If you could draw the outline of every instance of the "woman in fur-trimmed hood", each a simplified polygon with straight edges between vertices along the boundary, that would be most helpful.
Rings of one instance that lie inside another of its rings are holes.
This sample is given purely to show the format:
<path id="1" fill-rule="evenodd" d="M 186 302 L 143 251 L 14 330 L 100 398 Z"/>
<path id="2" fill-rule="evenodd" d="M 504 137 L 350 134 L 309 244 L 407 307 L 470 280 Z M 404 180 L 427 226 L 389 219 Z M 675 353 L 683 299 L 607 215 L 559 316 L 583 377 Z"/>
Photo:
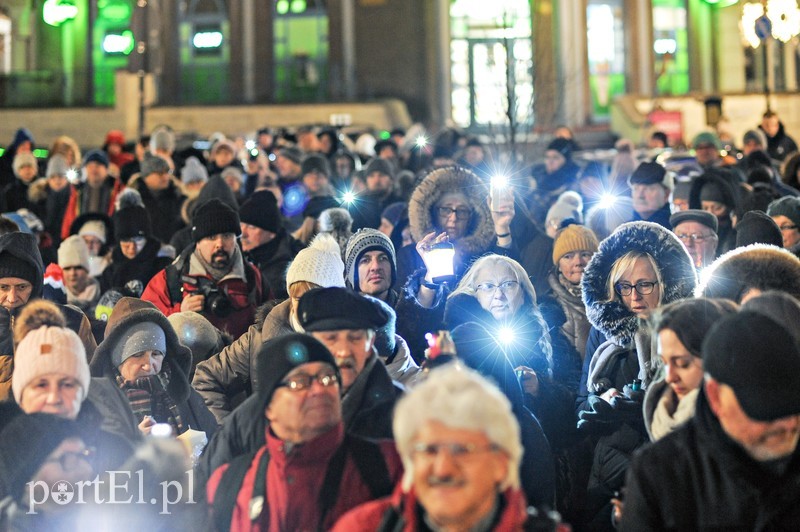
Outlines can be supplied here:
<path id="1" fill-rule="evenodd" d="M 489 191 L 486 185 L 471 171 L 460 167 L 446 167 L 431 171 L 415 189 L 410 200 L 408 209 L 410 230 L 415 242 L 419 242 L 430 233 L 450 232 L 440 222 L 440 218 L 434 211 L 440 204 L 444 197 L 452 193 L 463 195 L 471 211 L 462 236 L 449 235 L 449 240 L 456 248 L 456 274 L 460 276 L 467 268 L 471 260 L 489 251 L 496 242 L 495 226 L 487 202 Z M 409 276 L 420 268 L 425 266 L 414 245 L 408 245 L 398 252 L 398 286 L 398 290 Z M 455 218 L 459 214 L 455 214 L 447 218 Z"/>
<path id="2" fill-rule="evenodd" d="M 584 369 L 579 390 L 579 429 L 597 438 L 587 497 L 587 515 L 594 515 L 588 528 L 601 530 L 610 527 L 611 497 L 622 487 L 632 453 L 648 440 L 643 423 L 642 405 L 643 393 L 638 387 L 646 388 L 653 375 L 650 334 L 644 318 L 661 305 L 692 296 L 696 283 L 696 273 L 687 251 L 673 233 L 654 223 L 640 221 L 623 224 L 602 243 L 585 270 L 582 281 L 582 294 L 589 321 L 608 338 L 597 349 Z"/>
<path id="3" fill-rule="evenodd" d="M 93 377 L 107 377 L 117 384 L 126 394 L 142 431 L 147 434 L 153 423 L 170 423 L 176 436 L 190 429 L 205 431 L 209 439 L 216 428 L 215 418 L 208 410 L 199 394 L 191 388 L 187 377 L 191 367 L 191 351 L 180 343 L 176 333 L 167 319 L 152 303 L 135 298 L 123 297 L 115 306 L 106 327 L 104 340 L 97 348 L 90 364 L 90 370 Z"/>
<path id="4" fill-rule="evenodd" d="M 645 222 L 631 222 L 622 225 L 611 235 L 600 243 L 599 249 L 585 270 L 582 282 L 582 296 L 587 309 L 587 316 L 593 326 L 620 345 L 631 342 L 640 325 L 640 319 L 616 298 L 608 301 L 608 277 L 616 261 L 623 255 L 631 251 L 639 251 L 649 254 L 658 265 L 663 283 L 661 305 L 692 296 L 697 280 L 691 259 L 679 239 L 671 232 L 656 224 Z"/>

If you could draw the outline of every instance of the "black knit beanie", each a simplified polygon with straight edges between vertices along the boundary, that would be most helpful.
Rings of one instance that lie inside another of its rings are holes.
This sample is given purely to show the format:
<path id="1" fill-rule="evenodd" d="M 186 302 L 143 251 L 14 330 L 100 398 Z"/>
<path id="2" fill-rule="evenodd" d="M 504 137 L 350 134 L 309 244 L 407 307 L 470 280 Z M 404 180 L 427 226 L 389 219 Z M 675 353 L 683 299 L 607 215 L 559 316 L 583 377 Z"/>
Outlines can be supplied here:
<path id="1" fill-rule="evenodd" d="M 341 378 L 338 368 L 333 357 L 329 351 L 321 342 L 309 335 L 297 333 L 290 333 L 270 340 L 261 345 L 256 355 L 256 371 L 260 384 L 257 392 L 262 399 L 264 406 L 268 405 L 275 390 L 288 373 L 300 365 L 313 362 L 321 362 L 329 364 L 334 371 L 341 386 Z"/>
<path id="2" fill-rule="evenodd" d="M 192 231 L 192 237 L 194 242 L 198 242 L 204 238 L 215 235 L 228 233 L 232 233 L 238 236 L 241 234 L 239 214 L 219 199 L 214 198 L 201 205 L 194 213 L 192 219 L 193 224 Z"/>
<path id="3" fill-rule="evenodd" d="M 741 221 L 737 223 L 736 230 L 736 247 L 740 247 L 757 243 L 773 245 L 779 247 L 783 247 L 783 243 L 782 234 L 780 229 L 773 219 L 761 211 L 749 211 L 744 216 Z"/>
<path id="4" fill-rule="evenodd" d="M 129 206 L 115 212 L 113 217 L 114 233 L 115 240 L 118 242 L 139 237 L 148 237 L 152 235 L 152 226 L 149 214 L 145 208 L 141 206 Z"/>
<path id="5" fill-rule="evenodd" d="M 263 190 L 255 193 L 246 201 L 241 206 L 239 212 L 239 216 L 241 223 L 248 224 L 277 234 L 282 227 L 282 220 L 280 211 L 278 207 L 276 198 L 271 191 Z"/>
<path id="6" fill-rule="evenodd" d="M 48 457 L 64 440 L 75 437 L 82 437 L 81 426 L 74 421 L 43 413 L 34 413 L 27 415 L 18 415 L 0 432 L 0 471 L 2 471 L 4 487 L 8 490 L 7 494 L 19 502 L 24 495 L 26 483 L 30 481 Z"/>
<path id="7" fill-rule="evenodd" d="M 0 252 L 0 278 L 13 277 L 23 279 L 29 282 L 33 285 L 36 285 L 35 278 L 37 272 L 31 263 L 8 252 Z"/>

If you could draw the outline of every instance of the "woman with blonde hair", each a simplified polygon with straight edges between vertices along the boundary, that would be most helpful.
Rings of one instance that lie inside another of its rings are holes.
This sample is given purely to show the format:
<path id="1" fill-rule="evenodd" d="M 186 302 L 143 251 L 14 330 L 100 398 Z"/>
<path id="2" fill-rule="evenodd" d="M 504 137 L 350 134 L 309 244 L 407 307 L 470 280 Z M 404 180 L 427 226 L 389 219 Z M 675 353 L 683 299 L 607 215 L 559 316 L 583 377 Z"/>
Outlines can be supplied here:
<path id="1" fill-rule="evenodd" d="M 648 222 L 631 222 L 622 225 L 603 242 L 583 273 L 582 290 L 589 321 L 607 339 L 585 361 L 578 395 L 579 429 L 597 439 L 587 498 L 587 515 L 594 515 L 589 525 L 593 529 L 610 529 L 611 496 L 622 487 L 632 452 L 647 440 L 643 422 L 642 406 L 643 392 L 654 378 L 656 366 L 651 350 L 650 331 L 646 320 L 659 306 L 692 296 L 697 280 L 692 261 L 679 239 L 672 233 L 659 225 Z"/>

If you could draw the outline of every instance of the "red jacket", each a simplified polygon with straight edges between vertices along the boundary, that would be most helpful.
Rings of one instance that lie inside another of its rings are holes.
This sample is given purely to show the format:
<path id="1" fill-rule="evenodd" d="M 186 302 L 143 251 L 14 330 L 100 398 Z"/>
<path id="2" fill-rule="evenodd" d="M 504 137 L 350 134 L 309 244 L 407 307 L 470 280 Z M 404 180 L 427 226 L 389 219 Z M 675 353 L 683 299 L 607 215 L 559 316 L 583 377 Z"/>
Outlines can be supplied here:
<path id="1" fill-rule="evenodd" d="M 61 229 L 61 239 L 63 240 L 70 236 L 70 231 L 72 223 L 82 214 L 81 209 L 81 196 L 86 185 L 80 187 L 72 186 Z M 110 196 L 107 204 L 101 213 L 110 217 L 114 214 L 116 197 L 121 191 L 126 186 L 118 179 L 109 176 L 103 186 L 107 186 L 111 184 Z"/>
<path id="2" fill-rule="evenodd" d="M 230 279 L 222 281 L 216 285 L 226 293 L 234 309 L 232 313 L 225 317 L 220 317 L 208 312 L 201 312 L 215 327 L 228 333 L 235 339 L 242 335 L 254 321 L 256 308 L 262 303 L 262 284 L 260 271 L 248 262 L 244 261 L 244 267 L 252 270 L 254 286 L 249 287 L 243 279 Z M 182 300 L 171 302 L 167 285 L 166 268 L 157 273 L 146 286 L 141 298 L 152 303 L 167 316 L 181 311 Z M 183 283 L 183 298 L 195 292 L 196 287 L 188 283 Z M 211 279 L 209 275 L 205 275 L 206 278 Z"/>
<path id="3" fill-rule="evenodd" d="M 414 492 L 403 493 L 399 484 L 392 496 L 366 503 L 346 513 L 335 525 L 332 532 L 377 531 L 387 511 L 393 508 L 400 514 L 404 532 L 414 532 L 428 528 L 420 526 L 419 519 L 418 504 Z M 492 530 L 504 532 L 509 531 L 523 531 L 527 518 L 527 504 L 522 491 L 509 489 L 503 495 L 505 502 L 505 506 L 497 524 Z"/>
<path id="4" fill-rule="evenodd" d="M 246 474 L 237 498 L 231 521 L 231 531 L 301 531 L 316 530 L 320 519 L 318 500 L 328 465 L 333 455 L 344 440 L 344 429 L 341 423 L 333 429 L 311 441 L 295 447 L 287 454 L 283 443 L 267 429 L 267 443 L 255 456 Z M 369 487 L 363 480 L 352 458 L 348 455 L 345 464 L 337 500 L 325 520 L 324 527 L 327 531 L 346 512 L 371 499 Z M 270 453 L 270 459 L 267 470 L 267 487 L 266 496 L 269 513 L 264 513 L 256 523 L 251 522 L 249 516 L 249 505 L 252 494 L 259 461 L 266 449 Z M 402 464 L 392 441 L 384 440 L 379 442 L 391 480 L 396 484 L 402 476 Z M 228 464 L 217 469 L 212 475 L 207 485 L 208 504 L 213 507 L 216 491 Z"/>

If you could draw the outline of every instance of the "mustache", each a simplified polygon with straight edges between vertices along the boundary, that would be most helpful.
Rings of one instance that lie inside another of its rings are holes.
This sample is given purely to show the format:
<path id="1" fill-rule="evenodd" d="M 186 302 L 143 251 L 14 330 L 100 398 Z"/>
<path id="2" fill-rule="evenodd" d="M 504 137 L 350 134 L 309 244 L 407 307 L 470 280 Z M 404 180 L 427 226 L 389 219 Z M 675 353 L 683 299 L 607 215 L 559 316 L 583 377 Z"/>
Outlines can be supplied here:
<path id="1" fill-rule="evenodd" d="M 763 434 L 760 439 L 763 442 L 772 437 L 779 437 L 783 438 L 790 437 L 795 437 L 800 431 L 800 427 L 792 429 L 779 428 L 774 430 L 771 430 Z"/>
<path id="2" fill-rule="evenodd" d="M 343 369 L 355 369 L 355 360 L 351 357 L 347 357 L 349 358 L 336 359 L 336 364 L 338 368 Z"/>
<path id="3" fill-rule="evenodd" d="M 427 478 L 427 483 L 432 487 L 458 487 L 464 484 L 462 481 L 451 476 L 441 477 L 432 475 Z"/>

